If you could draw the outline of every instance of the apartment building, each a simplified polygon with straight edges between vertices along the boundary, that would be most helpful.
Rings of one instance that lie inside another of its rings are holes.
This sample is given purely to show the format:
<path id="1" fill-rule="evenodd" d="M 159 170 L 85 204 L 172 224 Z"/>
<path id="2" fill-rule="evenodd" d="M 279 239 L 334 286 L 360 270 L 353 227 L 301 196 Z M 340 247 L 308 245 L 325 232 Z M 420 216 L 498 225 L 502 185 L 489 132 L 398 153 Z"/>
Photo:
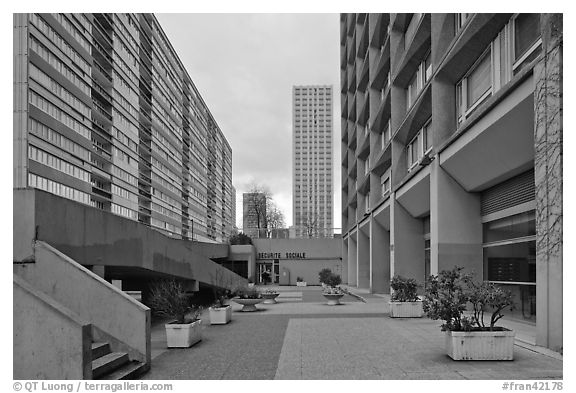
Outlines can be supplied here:
<path id="1" fill-rule="evenodd" d="M 313 86 L 294 86 L 292 94 L 293 104 L 293 222 L 296 237 L 331 237 L 333 233 L 333 155 L 332 86 L 311 85 Z"/>
<path id="2" fill-rule="evenodd" d="M 229 145 L 157 20 L 153 14 L 14 14 L 14 188 L 33 187 L 144 223 L 172 237 L 206 241 L 222 241 L 228 238 L 234 225 L 232 218 L 232 153 Z"/>
<path id="3" fill-rule="evenodd" d="M 562 345 L 562 14 L 409 14 L 341 14 L 340 33 L 343 258 L 348 262 L 348 284 L 389 294 L 389 279 L 396 274 L 415 278 L 423 285 L 427 276 L 458 265 L 474 271 L 479 277 L 512 289 L 518 308 L 511 316 L 535 326 L 537 345 L 559 350 Z"/>

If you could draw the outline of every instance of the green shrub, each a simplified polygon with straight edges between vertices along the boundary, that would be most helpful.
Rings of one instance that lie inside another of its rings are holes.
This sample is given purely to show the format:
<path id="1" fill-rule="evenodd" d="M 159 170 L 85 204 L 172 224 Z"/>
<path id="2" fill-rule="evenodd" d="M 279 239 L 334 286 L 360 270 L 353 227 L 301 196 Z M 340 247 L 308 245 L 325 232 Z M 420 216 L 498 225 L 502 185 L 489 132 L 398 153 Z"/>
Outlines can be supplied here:
<path id="1" fill-rule="evenodd" d="M 330 274 L 326 279 L 325 284 L 330 287 L 336 287 L 341 284 L 342 281 L 340 275 L 334 273 L 330 273 Z"/>
<path id="2" fill-rule="evenodd" d="M 154 283 L 151 287 L 150 293 L 150 297 L 148 302 L 151 308 L 159 315 L 175 318 L 177 323 L 182 324 L 192 322 L 198 319 L 201 312 L 201 308 L 193 304 L 191 300 L 191 296 L 186 291 L 182 282 L 174 280 L 163 280 Z M 192 314 L 190 318 L 186 318 L 187 314 Z"/>
<path id="3" fill-rule="evenodd" d="M 326 284 L 326 281 L 328 278 L 332 273 L 331 269 L 327 268 L 323 268 L 319 273 L 319 282 L 322 283 Z"/>
<path id="4" fill-rule="evenodd" d="M 419 285 L 415 279 L 411 278 L 406 278 L 399 275 L 395 275 L 391 281 L 391 287 L 393 291 L 391 298 L 392 302 L 414 302 L 419 300 L 417 293 L 417 289 Z"/>
<path id="5" fill-rule="evenodd" d="M 240 286 L 235 289 L 235 295 L 240 298 L 243 299 L 257 299 L 261 298 L 261 295 L 259 291 L 256 287 Z"/>

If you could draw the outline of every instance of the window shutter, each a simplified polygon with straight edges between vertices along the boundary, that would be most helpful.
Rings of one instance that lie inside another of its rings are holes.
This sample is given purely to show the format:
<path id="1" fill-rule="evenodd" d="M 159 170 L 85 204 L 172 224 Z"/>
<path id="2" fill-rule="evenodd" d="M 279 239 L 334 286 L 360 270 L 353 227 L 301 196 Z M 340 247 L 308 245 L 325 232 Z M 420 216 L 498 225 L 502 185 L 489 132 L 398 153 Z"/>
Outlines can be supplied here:
<path id="1" fill-rule="evenodd" d="M 534 169 L 530 170 L 481 192 L 481 213 L 483 216 L 489 214 L 509 208 L 517 205 L 535 200 L 535 190 Z"/>

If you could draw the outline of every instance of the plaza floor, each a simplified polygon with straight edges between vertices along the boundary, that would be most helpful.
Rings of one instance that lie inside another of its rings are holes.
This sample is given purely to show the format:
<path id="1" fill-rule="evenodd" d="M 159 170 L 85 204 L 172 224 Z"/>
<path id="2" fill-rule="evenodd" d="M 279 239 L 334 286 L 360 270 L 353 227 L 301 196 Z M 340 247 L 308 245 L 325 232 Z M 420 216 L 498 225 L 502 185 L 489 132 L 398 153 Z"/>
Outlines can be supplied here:
<path id="1" fill-rule="evenodd" d="M 425 318 L 415 319 L 391 319 L 388 314 L 388 298 L 359 292 L 366 302 L 346 294 L 340 306 L 326 306 L 320 287 L 281 287 L 277 305 L 258 304 L 259 312 L 241 313 L 240 306 L 232 302 L 233 318 L 228 325 L 209 325 L 208 315 L 203 316 L 203 340 L 191 348 L 167 350 L 163 323 L 152 326 L 152 368 L 142 379 L 153 380 L 185 379 L 232 380 L 248 379 L 252 380 L 351 379 L 384 380 L 491 379 L 562 379 L 562 356 L 530 345 L 529 329 L 525 329 L 525 340 L 519 340 L 515 348 L 515 359 L 511 361 L 454 361 L 445 354 L 443 333 L 439 329 L 440 322 Z"/>

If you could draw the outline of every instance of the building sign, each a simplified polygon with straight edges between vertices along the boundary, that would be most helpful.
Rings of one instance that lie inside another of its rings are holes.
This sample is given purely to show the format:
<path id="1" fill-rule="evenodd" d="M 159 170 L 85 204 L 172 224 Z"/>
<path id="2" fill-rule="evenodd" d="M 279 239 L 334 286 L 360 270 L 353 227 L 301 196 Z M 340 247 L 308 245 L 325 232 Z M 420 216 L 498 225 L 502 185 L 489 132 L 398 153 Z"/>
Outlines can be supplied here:
<path id="1" fill-rule="evenodd" d="M 304 252 L 287 252 L 283 253 L 277 252 L 260 252 L 258 253 L 257 254 L 257 259 L 306 259 L 306 253 Z"/>

